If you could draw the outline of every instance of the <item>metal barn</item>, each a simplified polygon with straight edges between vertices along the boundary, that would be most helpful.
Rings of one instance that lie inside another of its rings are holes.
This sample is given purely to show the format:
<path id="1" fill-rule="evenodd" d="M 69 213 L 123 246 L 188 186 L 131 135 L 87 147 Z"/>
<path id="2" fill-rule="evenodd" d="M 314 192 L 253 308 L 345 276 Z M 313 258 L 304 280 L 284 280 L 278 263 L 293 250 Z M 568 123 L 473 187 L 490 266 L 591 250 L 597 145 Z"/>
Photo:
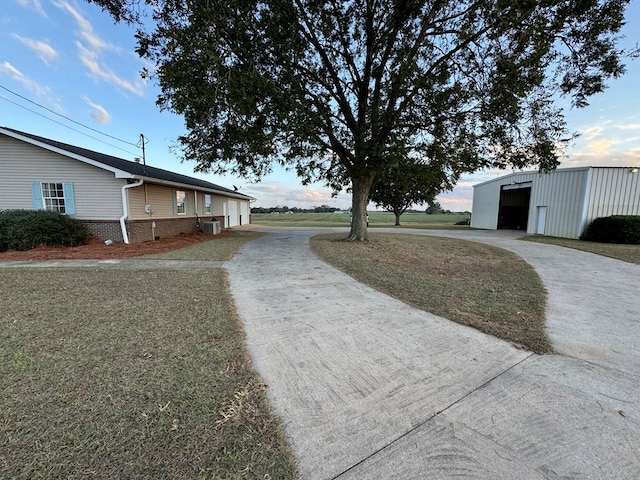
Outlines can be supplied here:
<path id="1" fill-rule="evenodd" d="M 471 227 L 482 229 L 514 229 L 523 230 L 527 233 L 577 239 L 594 218 L 615 215 L 640 215 L 640 167 L 581 167 L 574 168 L 558 169 L 550 173 L 542 173 L 535 171 L 513 173 L 474 186 Z"/>

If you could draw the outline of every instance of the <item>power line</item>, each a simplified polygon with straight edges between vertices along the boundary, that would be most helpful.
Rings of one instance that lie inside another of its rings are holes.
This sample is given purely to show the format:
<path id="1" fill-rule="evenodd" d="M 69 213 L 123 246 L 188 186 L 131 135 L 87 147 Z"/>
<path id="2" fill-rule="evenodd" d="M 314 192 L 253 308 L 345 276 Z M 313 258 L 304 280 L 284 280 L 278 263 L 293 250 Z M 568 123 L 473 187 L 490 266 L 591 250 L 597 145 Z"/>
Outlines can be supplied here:
<path id="1" fill-rule="evenodd" d="M 81 123 L 63 115 L 58 113 L 51 109 L 17 93 L 13 91 L 2 85 L 0 85 L 0 89 L 1 88 L 14 95 L 35 105 L 48 111 L 49 112 L 90 130 L 110 138 L 129 145 L 133 146 L 138 147 L 138 145 L 105 133 Z M 26 109 L 30 111 L 32 110 Z"/>
<path id="2" fill-rule="evenodd" d="M 28 111 L 44 118 L 67 128 L 81 134 L 86 136 L 92 139 L 105 144 L 134 156 L 138 156 L 138 153 L 131 152 L 122 148 L 112 144 L 74 128 L 64 124 L 54 119 L 48 117 L 36 111 L 26 107 L 5 97 L 0 94 L 0 99 L 4 100 Z M 132 145 L 137 147 L 137 145 L 133 144 Z"/>

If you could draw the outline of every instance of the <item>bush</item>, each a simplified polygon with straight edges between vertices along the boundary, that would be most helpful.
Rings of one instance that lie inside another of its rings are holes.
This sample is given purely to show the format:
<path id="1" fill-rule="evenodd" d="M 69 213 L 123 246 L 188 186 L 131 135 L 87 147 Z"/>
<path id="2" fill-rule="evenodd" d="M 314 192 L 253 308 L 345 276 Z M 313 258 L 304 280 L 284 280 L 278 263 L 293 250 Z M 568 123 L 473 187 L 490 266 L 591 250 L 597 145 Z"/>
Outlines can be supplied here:
<path id="1" fill-rule="evenodd" d="M 52 211 L 36 210 L 7 210 L 0 212 L 0 251 L 13 250 L 28 250 L 41 245 L 50 246 L 74 246 L 87 243 L 90 234 L 85 225 L 76 219 Z"/>
<path id="2" fill-rule="evenodd" d="M 604 243 L 633 244 L 640 244 L 640 216 L 633 216 L 616 215 L 612 216 L 596 218 L 588 227 L 580 238 L 581 240 Z"/>

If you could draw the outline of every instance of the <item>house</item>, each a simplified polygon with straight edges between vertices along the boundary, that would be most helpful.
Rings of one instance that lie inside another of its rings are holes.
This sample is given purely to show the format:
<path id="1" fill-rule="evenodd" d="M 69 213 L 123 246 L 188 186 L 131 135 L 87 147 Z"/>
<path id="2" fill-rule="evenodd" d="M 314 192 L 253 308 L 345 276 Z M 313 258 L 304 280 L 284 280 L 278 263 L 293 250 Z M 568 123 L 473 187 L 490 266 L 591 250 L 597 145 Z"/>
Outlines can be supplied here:
<path id="1" fill-rule="evenodd" d="M 175 173 L 134 161 L 130 161 L 5 127 L 0 127 L 0 210 L 13 209 L 48 209 L 72 216 L 86 224 L 92 234 L 99 238 L 129 243 L 151 240 L 201 230 L 205 222 L 219 221 L 223 229 L 250 223 L 250 207 L 251 197 L 206 181 Z"/>
<path id="2" fill-rule="evenodd" d="M 471 227 L 486 229 L 517 229 L 526 231 L 526 233 L 576 239 L 595 218 L 616 215 L 640 215 L 640 167 L 580 167 L 559 169 L 549 173 L 534 171 L 512 173 L 474 186 Z"/>

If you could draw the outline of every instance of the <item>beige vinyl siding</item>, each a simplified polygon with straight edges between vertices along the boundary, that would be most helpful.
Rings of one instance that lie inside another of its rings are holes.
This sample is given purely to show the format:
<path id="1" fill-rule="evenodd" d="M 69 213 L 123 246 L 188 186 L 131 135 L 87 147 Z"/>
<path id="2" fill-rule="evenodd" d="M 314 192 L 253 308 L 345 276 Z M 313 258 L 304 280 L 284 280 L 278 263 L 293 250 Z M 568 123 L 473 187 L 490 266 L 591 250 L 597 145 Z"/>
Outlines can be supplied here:
<path id="1" fill-rule="evenodd" d="M 224 203 L 227 202 L 228 198 L 220 195 L 212 194 L 212 216 L 219 217 L 224 217 Z"/>
<path id="2" fill-rule="evenodd" d="M 76 213 L 73 217 L 83 220 L 117 220 L 122 214 L 121 187 L 127 182 L 122 179 L 116 179 L 113 173 L 17 140 L 0 134 L 0 192 L 0 209 L 33 209 L 31 182 L 73 182 Z"/>
<path id="3" fill-rule="evenodd" d="M 147 204 L 151 205 L 153 212 L 152 217 L 157 219 L 195 217 L 194 200 L 194 191 L 184 187 L 173 187 L 146 183 L 141 186 L 128 190 L 129 198 L 129 219 L 134 220 L 150 219 L 150 215 L 146 214 L 144 210 L 144 205 Z M 187 214 L 183 215 L 174 215 L 174 195 L 176 190 L 184 191 L 186 194 Z M 197 212 L 201 212 L 201 207 L 199 207 Z M 198 196 L 199 200 L 201 196 L 199 192 Z"/>

